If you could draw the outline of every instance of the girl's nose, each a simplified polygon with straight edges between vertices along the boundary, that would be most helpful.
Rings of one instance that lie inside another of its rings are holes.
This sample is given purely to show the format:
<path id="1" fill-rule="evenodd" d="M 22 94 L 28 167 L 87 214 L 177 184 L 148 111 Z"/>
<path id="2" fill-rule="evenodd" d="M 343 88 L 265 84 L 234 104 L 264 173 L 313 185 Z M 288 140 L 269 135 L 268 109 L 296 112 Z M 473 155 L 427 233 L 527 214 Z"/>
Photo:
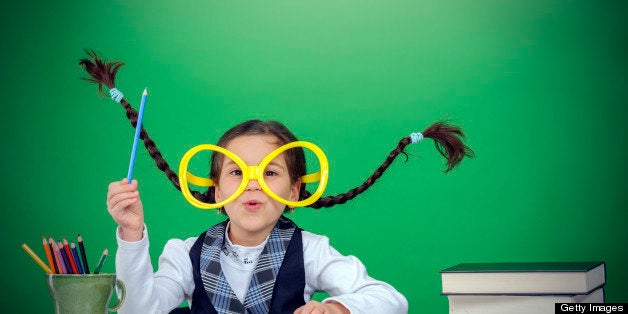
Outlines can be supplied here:
<path id="1" fill-rule="evenodd" d="M 261 188 L 257 179 L 250 179 L 248 183 L 247 184 L 246 190 L 249 191 L 261 190 Z"/>

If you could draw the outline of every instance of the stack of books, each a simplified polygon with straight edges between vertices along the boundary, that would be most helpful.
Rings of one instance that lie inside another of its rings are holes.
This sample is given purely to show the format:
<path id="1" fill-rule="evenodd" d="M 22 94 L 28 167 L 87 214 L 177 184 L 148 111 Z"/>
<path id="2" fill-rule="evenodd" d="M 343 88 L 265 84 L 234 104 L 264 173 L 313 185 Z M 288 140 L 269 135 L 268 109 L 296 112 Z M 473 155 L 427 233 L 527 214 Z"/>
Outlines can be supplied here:
<path id="1" fill-rule="evenodd" d="M 497 313 L 501 314 L 510 313 L 554 313 L 555 303 L 604 303 L 604 286 L 606 279 L 604 262 L 555 262 L 541 263 L 533 262 L 531 263 L 463 263 L 440 271 L 442 279 L 442 295 L 448 296 L 449 304 L 449 313 L 476 313 L 486 314 Z"/>

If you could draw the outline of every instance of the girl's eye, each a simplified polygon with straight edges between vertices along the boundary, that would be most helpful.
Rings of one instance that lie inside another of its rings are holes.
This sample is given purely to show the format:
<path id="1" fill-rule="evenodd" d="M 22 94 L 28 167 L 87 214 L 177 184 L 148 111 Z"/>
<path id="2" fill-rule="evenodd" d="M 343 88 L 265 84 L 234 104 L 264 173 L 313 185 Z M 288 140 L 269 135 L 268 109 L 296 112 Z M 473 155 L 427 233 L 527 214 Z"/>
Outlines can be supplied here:
<path id="1" fill-rule="evenodd" d="M 267 170 L 264 172 L 265 176 L 274 176 L 278 175 L 278 173 L 274 171 L 270 170 Z"/>
<path id="2" fill-rule="evenodd" d="M 229 172 L 229 174 L 234 176 L 238 176 L 242 175 L 242 171 L 238 169 L 239 170 L 233 170 Z"/>

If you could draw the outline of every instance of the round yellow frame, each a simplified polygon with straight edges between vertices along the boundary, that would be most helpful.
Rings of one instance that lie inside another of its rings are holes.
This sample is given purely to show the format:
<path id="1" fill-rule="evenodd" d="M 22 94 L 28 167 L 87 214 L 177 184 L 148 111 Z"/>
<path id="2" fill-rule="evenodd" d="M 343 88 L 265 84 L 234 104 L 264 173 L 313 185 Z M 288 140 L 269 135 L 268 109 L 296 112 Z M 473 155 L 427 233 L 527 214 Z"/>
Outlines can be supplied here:
<path id="1" fill-rule="evenodd" d="M 181 160 L 179 167 L 179 182 L 183 195 L 189 203 L 198 208 L 203 209 L 213 209 L 220 208 L 232 201 L 243 193 L 247 186 L 249 181 L 253 179 L 257 180 L 262 190 L 275 200 L 291 207 L 304 207 L 313 203 L 321 197 L 327 185 L 329 173 L 329 167 L 327 157 L 319 147 L 312 143 L 304 141 L 296 141 L 284 145 L 276 149 L 270 153 L 256 166 L 249 166 L 238 156 L 232 152 L 224 148 L 210 144 L 201 144 L 194 147 L 185 153 Z M 320 170 L 314 173 L 305 175 L 300 178 L 302 183 L 308 183 L 320 181 L 317 189 L 311 196 L 304 200 L 294 202 L 282 198 L 272 191 L 265 182 L 263 174 L 266 167 L 272 160 L 285 151 L 295 147 L 303 147 L 309 149 L 317 156 L 320 166 Z M 223 154 L 230 158 L 239 166 L 242 171 L 242 183 L 230 197 L 218 203 L 207 203 L 200 201 L 193 197 L 189 188 L 189 183 L 197 186 L 206 187 L 214 186 L 216 184 L 211 179 L 196 176 L 188 172 L 188 168 L 189 162 L 193 156 L 200 152 L 206 150 L 215 151 Z"/>

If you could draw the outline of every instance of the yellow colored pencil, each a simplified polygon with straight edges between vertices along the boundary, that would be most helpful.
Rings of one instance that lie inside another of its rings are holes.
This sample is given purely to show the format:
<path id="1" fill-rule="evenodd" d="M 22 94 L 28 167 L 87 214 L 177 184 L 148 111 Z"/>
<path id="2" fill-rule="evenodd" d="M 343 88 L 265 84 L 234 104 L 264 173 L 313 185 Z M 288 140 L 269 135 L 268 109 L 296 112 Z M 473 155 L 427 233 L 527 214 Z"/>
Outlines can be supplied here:
<path id="1" fill-rule="evenodd" d="M 48 266 L 38 257 L 26 243 L 25 242 L 22 246 L 22 247 L 35 261 L 47 274 L 52 274 L 52 272 Z"/>

